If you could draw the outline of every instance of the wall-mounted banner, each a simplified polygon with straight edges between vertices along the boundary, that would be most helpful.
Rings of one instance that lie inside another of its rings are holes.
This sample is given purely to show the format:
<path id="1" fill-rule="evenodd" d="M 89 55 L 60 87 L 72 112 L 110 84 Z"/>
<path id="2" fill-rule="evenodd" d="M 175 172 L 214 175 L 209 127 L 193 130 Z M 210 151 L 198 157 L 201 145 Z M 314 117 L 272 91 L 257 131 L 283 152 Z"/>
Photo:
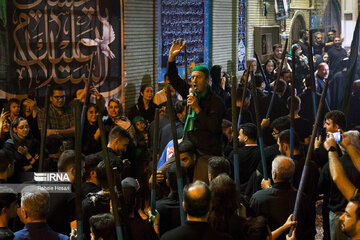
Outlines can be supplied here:
<path id="1" fill-rule="evenodd" d="M 289 12 L 290 4 L 289 0 L 275 0 L 275 8 L 276 20 L 281 20 L 285 19 L 289 17 Z"/>
<path id="2" fill-rule="evenodd" d="M 239 4 L 238 29 L 238 56 L 238 71 L 244 71 L 246 68 L 246 0 L 239 0 Z"/>
<path id="3" fill-rule="evenodd" d="M 197 64 L 202 64 L 207 66 L 209 62 L 209 0 L 194 0 L 190 1 L 176 0 L 158 0 L 159 16 L 158 14 L 159 29 L 158 42 L 159 56 L 158 63 L 159 61 L 158 81 L 163 82 L 163 76 L 166 71 L 169 51 L 174 39 L 181 38 L 187 41 L 187 58 L 188 64 L 193 61 Z M 180 77 L 184 75 L 184 55 L 183 52 L 177 56 L 176 61 L 179 68 Z"/>
<path id="4" fill-rule="evenodd" d="M 89 65 L 92 52 L 94 52 L 94 60 L 92 76 L 92 80 L 101 92 L 115 92 L 121 84 L 120 43 L 120 8 L 119 1 L 105 0 L 36 0 L 32 1 L 22 0 L 8 0 L 7 7 L 9 54 L 9 66 L 7 88 L 2 90 L 12 94 L 25 94 L 36 89 L 41 89 L 49 83 L 64 84 L 73 88 L 79 88 L 87 78 L 89 73 Z"/>

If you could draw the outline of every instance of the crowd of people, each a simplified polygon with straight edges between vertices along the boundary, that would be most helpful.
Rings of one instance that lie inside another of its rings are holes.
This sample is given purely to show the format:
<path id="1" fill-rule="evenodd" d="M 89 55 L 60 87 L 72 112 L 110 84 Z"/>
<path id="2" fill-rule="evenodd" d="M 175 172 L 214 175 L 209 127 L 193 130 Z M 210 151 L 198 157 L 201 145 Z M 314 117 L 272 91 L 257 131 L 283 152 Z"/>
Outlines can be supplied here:
<path id="1" fill-rule="evenodd" d="M 168 69 L 163 82 L 170 85 L 154 94 L 152 85 L 142 85 L 137 103 L 126 113 L 117 97 L 106 101 L 93 85 L 89 89 L 91 97 L 83 127 L 82 148 L 82 195 L 83 239 L 116 239 L 114 211 L 118 211 L 124 239 L 242 239 L 246 240 L 281 239 L 315 239 L 316 231 L 315 220 L 320 208 L 323 219 L 323 239 L 360 239 L 360 144 L 358 104 L 354 104 L 360 97 L 360 80 L 354 81 L 351 99 L 352 104 L 347 115 L 337 109 L 341 101 L 346 69 L 348 64 L 347 53 L 341 46 L 341 40 L 332 29 L 328 34 L 328 42 L 322 43 L 322 33 L 316 33 L 313 49 L 315 74 L 309 71 L 307 31 L 301 30 L 299 41 L 290 47 L 296 54 L 288 53 L 280 70 L 283 49 L 281 45 L 275 44 L 271 55 L 263 57 L 261 67 L 254 58 L 248 60 L 249 71 L 244 72 L 239 85 L 232 87 L 228 74 L 218 64 L 209 69 L 202 65 L 193 66 L 188 81 L 179 76 L 176 64 L 176 57 L 187 43 L 179 39 L 175 40 L 169 52 Z M 10 99 L 0 114 L 0 239 L 77 239 L 75 193 L 76 160 L 74 148 L 75 121 L 72 101 L 61 86 L 55 85 L 51 90 L 48 114 L 37 106 L 36 98 L 31 95 L 22 100 Z M 46 134 L 46 155 L 43 167 L 44 172 L 70 172 L 71 193 L 50 193 L 34 185 L 31 178 L 39 168 L 41 134 L 45 119 L 48 123 Z M 315 120 L 312 98 L 312 79 L 309 74 L 314 74 L 317 108 L 326 81 L 332 78 L 320 118 L 320 128 L 310 160 L 305 167 L 305 160 Z M 114 183 L 109 183 L 101 145 L 101 133 L 96 114 L 102 114 L 108 154 L 115 179 Z M 181 175 L 184 183 L 183 199 L 179 199 L 178 179 L 174 144 L 170 120 L 172 114 L 175 119 Z M 154 117 L 157 107 L 160 111 L 158 143 L 154 144 Z M 118 209 L 112 208 L 110 189 L 115 183 L 120 204 Z M 156 183 L 156 214 L 150 212 L 151 200 L 150 185 Z M 232 128 L 231 97 L 236 99 L 237 130 Z M 19 195 L 7 186 L 11 183 L 28 184 Z M 294 109 L 294 136 L 290 129 L 290 108 Z M 258 139 L 260 131 L 265 144 L 263 159 Z M 79 89 L 76 95 L 84 103 L 86 89 Z M 172 97 L 173 111 L 168 110 L 167 89 Z M 272 93 L 275 97 L 272 111 L 266 116 Z M 298 197 L 299 193 L 298 211 L 295 219 L 292 214 Z M 157 175 L 152 177 L 153 161 L 157 162 Z M 291 97 L 291 83 L 296 87 L 296 97 Z M 181 223 L 182 208 L 186 214 L 186 222 Z M 238 141 L 239 147 L 234 152 L 233 141 Z M 231 95 L 231 88 L 236 88 L 236 97 Z M 304 166 L 307 173 L 301 182 Z M 238 155 L 238 167 L 234 159 L 234 154 Z M 260 74 L 260 67 L 264 69 L 265 77 Z M 341 134 L 340 140 L 335 138 L 334 134 Z M 297 192 L 302 183 L 303 192 Z M 238 174 L 239 182 L 233 181 Z M 158 156 L 153 160 L 154 150 Z"/>

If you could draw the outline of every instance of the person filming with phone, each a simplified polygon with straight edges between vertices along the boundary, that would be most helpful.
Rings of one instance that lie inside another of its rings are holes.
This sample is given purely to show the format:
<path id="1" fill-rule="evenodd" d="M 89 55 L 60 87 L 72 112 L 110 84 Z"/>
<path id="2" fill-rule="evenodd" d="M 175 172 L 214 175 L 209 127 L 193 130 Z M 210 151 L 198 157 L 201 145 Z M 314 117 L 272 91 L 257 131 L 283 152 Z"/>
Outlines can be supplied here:
<path id="1" fill-rule="evenodd" d="M 356 195 L 360 186 L 360 159 L 359 155 L 360 151 L 360 141 L 359 137 L 360 135 L 359 131 L 353 130 L 345 132 L 340 132 L 328 133 L 327 137 L 324 143 L 324 147 L 328 154 L 329 162 L 323 168 L 327 167 L 331 175 L 327 175 L 330 179 L 329 183 L 330 193 L 328 206 L 330 210 L 329 214 L 330 224 L 330 233 L 331 237 L 337 237 L 331 239 L 347 239 L 347 237 L 340 229 L 341 221 L 339 220 L 344 213 L 347 205 L 351 198 Z M 343 155 L 340 158 L 336 147 L 340 148 Z"/>

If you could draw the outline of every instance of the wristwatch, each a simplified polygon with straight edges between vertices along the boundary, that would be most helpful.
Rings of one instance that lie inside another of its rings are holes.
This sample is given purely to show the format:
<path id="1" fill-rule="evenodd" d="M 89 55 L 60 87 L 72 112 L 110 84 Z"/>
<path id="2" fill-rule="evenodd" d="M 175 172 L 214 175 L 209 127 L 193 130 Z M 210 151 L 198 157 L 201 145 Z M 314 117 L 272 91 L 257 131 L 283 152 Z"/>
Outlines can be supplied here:
<path id="1" fill-rule="evenodd" d="M 333 146 L 331 146 L 328 150 L 328 152 L 333 152 L 337 151 L 335 147 Z"/>

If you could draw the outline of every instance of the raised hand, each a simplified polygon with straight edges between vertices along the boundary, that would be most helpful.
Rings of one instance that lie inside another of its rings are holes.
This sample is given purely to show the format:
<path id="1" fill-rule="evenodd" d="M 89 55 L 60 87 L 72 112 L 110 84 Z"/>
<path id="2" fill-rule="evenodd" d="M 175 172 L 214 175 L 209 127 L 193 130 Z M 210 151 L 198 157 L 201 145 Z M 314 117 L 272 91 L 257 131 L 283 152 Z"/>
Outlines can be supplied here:
<path id="1" fill-rule="evenodd" d="M 175 57 L 179 54 L 185 45 L 186 45 L 187 41 L 186 40 L 183 44 L 182 38 L 174 40 L 169 52 L 169 56 L 168 60 L 169 62 L 173 62 L 175 61 Z"/>

